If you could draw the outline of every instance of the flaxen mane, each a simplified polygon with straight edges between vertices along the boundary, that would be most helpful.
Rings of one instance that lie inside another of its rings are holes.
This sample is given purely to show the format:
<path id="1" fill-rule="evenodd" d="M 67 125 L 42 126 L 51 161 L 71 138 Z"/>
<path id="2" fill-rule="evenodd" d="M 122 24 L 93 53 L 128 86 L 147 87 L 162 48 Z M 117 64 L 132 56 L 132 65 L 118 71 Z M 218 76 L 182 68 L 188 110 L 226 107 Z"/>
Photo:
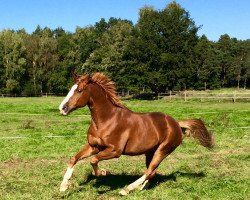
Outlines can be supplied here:
<path id="1" fill-rule="evenodd" d="M 124 108 L 124 107 L 121 103 L 119 97 L 117 95 L 116 87 L 114 82 L 105 75 L 102 73 L 101 73 L 98 72 L 93 75 L 92 74 L 91 80 L 95 83 L 102 87 L 105 92 L 106 92 L 107 98 L 109 98 L 111 102 L 115 105 L 119 107 Z"/>

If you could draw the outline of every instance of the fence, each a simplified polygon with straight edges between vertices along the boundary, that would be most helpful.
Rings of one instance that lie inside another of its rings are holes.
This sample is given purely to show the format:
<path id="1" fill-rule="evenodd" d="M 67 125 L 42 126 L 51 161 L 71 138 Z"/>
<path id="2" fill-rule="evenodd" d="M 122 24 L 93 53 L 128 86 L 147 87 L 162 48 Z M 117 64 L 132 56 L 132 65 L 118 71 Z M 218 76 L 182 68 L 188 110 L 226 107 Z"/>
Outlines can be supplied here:
<path id="1" fill-rule="evenodd" d="M 160 99 L 173 100 L 177 99 L 186 101 L 194 99 L 202 101 L 207 99 L 213 100 L 217 100 L 221 101 L 222 100 L 230 100 L 234 102 L 238 100 L 250 100 L 250 92 L 239 92 L 235 91 L 230 93 L 229 92 L 225 93 L 221 93 L 207 92 L 187 91 L 170 91 L 167 93 L 158 93 L 158 96 L 156 96 L 156 99 Z M 41 95 L 42 94 L 36 95 L 30 95 L 30 97 L 35 97 L 35 96 L 39 97 L 44 96 L 42 97 L 55 96 L 65 96 L 65 94 L 44 93 Z M 139 94 L 131 93 L 118 93 L 118 95 L 122 98 L 131 98 L 136 96 Z M 28 95 L 21 95 L 11 94 L 13 95 L 7 94 L 0 94 L 0 97 L 28 97 Z M 146 98 L 149 96 L 151 96 L 147 99 L 152 99 L 151 97 L 155 96 L 154 94 L 150 93 L 144 93 L 139 95 L 143 96 L 142 99 Z"/>
<path id="2" fill-rule="evenodd" d="M 224 93 L 220 93 L 206 92 L 188 91 L 171 91 L 167 93 L 159 93 L 157 98 L 160 99 L 166 99 L 170 100 L 175 99 L 181 99 L 185 101 L 187 101 L 193 99 L 198 99 L 201 101 L 206 100 L 204 99 L 217 100 L 231 100 L 234 102 L 235 102 L 240 99 L 250 100 L 250 93 L 248 92 L 244 93 L 240 93 L 236 91 L 229 93 L 230 92 Z"/>
<path id="3" fill-rule="evenodd" d="M 0 92 L 0 97 L 41 97 L 56 96 L 65 96 L 68 94 L 62 94 L 48 93 L 44 93 L 40 94 L 42 93 L 34 94 L 28 94 L 30 95 L 22 94 L 1 94 Z"/>

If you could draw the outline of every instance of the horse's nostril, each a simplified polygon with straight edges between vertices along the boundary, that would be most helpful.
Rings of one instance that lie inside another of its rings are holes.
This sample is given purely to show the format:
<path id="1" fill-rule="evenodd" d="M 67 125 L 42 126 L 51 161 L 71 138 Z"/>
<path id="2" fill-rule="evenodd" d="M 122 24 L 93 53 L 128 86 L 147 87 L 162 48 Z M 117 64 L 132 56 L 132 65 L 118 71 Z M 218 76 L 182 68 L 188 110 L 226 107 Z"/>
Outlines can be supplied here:
<path id="1" fill-rule="evenodd" d="M 63 111 L 67 111 L 67 106 L 63 106 L 62 110 L 63 108 Z"/>

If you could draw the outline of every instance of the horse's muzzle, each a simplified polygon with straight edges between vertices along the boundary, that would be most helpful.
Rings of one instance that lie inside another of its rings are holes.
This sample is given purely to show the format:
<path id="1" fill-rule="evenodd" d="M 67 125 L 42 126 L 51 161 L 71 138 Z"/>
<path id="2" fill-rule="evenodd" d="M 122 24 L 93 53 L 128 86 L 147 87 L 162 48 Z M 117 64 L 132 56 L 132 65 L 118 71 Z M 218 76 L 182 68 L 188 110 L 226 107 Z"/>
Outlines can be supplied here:
<path id="1" fill-rule="evenodd" d="M 69 111 L 69 107 L 68 107 L 67 103 L 65 104 L 61 107 L 60 108 L 60 113 L 63 115 L 67 115 Z"/>

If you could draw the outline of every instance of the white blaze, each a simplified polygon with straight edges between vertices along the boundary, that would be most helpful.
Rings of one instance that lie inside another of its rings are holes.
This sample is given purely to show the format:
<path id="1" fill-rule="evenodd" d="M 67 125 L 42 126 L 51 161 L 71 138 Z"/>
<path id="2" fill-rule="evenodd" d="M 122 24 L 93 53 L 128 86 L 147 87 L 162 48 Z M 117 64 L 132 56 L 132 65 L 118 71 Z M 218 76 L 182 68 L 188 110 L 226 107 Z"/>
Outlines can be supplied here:
<path id="1" fill-rule="evenodd" d="M 63 107 L 69 100 L 73 95 L 75 90 L 77 89 L 78 85 L 76 84 L 74 85 L 73 85 L 71 89 L 60 105 L 59 108 L 60 112 L 63 114 L 64 114 Z"/>

